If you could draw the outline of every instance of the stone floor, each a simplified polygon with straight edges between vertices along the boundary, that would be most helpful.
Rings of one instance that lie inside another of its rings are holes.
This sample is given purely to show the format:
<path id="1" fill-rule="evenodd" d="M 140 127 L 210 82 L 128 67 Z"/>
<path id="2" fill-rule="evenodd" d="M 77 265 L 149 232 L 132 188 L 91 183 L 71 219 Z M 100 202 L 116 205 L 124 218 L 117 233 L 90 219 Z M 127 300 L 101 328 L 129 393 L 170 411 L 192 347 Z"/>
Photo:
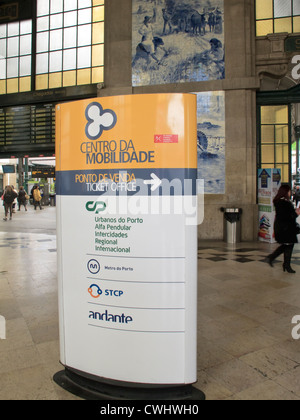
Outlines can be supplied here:
<path id="1" fill-rule="evenodd" d="M 234 248 L 221 242 L 211 243 L 201 243 L 198 254 L 199 273 L 198 368 L 198 388 L 204 392 L 208 400 L 300 400 L 300 342 L 292 338 L 292 318 L 300 312 L 300 245 L 295 248 L 293 264 L 298 273 L 294 275 L 284 273 L 279 263 L 272 269 L 263 260 L 274 246 L 260 243 L 243 243 Z M 41 211 L 30 208 L 28 212 L 17 212 L 11 221 L 5 222 L 0 219 L 0 314 L 6 318 L 6 340 L 0 340 L 0 399 L 61 400 L 74 400 L 78 398 L 64 391 L 53 382 L 53 375 L 62 368 L 59 362 L 58 323 L 56 265 L 55 208 L 47 208 Z"/>

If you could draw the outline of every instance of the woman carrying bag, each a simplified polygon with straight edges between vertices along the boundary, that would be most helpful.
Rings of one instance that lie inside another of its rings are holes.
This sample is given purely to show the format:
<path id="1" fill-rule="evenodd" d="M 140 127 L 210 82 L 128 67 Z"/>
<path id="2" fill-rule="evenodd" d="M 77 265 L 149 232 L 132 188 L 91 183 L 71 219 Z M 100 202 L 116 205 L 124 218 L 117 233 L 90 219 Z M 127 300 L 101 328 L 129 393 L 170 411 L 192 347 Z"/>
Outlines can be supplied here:
<path id="1" fill-rule="evenodd" d="M 12 216 L 13 210 L 12 206 L 14 201 L 17 196 L 17 194 L 11 186 L 6 186 L 3 196 L 3 200 L 5 209 L 5 216 L 3 220 L 7 222 L 8 212 L 10 213 L 10 220 L 12 220 Z"/>
<path id="2" fill-rule="evenodd" d="M 300 233 L 299 226 L 296 221 L 297 218 L 300 214 L 300 209 L 295 210 L 291 200 L 292 192 L 290 186 L 286 185 L 282 185 L 279 190 L 277 195 L 274 200 L 274 204 L 276 211 L 276 217 L 274 227 L 276 240 L 281 246 L 273 253 L 267 257 L 267 261 L 273 268 L 273 262 L 279 255 L 284 254 L 284 259 L 283 270 L 289 273 L 296 273 L 291 267 L 291 259 L 294 247 L 294 244 L 298 242 L 296 235 Z"/>

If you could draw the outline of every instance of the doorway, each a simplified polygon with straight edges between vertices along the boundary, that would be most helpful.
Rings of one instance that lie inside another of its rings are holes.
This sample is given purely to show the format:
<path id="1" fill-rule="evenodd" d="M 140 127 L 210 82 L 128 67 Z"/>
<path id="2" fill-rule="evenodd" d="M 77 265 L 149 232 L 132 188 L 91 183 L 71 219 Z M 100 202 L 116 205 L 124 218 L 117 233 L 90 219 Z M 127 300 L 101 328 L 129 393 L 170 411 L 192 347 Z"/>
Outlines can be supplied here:
<path id="1" fill-rule="evenodd" d="M 25 156 L 25 157 L 5 159 L 0 159 L 0 191 L 2 192 L 6 185 L 13 185 L 18 190 L 22 185 L 30 198 L 30 202 L 32 203 L 31 191 L 35 185 L 39 185 L 42 195 L 42 205 L 47 206 L 55 206 L 55 195 L 56 197 L 55 184 L 56 180 L 55 175 L 55 165 L 56 163 L 55 156 L 51 156 L 45 157 L 46 156 L 31 157 Z"/>

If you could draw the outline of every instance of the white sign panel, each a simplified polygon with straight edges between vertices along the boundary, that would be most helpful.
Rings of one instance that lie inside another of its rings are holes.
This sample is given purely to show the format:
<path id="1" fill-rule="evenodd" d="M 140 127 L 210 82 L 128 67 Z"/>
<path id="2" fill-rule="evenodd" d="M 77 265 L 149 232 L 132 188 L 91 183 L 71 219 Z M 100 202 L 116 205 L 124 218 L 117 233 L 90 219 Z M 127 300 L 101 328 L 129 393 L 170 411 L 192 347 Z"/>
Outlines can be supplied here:
<path id="1" fill-rule="evenodd" d="M 140 384 L 191 384 L 197 381 L 196 357 L 197 313 L 197 202 L 196 189 L 197 167 L 196 116 L 196 96 L 180 95 L 139 95 L 83 101 L 57 106 L 57 185 L 59 280 L 61 361 L 67 367 L 94 377 Z"/>

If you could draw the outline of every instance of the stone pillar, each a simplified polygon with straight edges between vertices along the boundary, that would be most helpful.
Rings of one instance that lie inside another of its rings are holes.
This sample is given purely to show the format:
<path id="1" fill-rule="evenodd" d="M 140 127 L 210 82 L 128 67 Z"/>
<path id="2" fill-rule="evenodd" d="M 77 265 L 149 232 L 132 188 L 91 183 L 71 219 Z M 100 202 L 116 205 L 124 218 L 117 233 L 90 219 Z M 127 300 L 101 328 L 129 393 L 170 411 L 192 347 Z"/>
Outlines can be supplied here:
<path id="1" fill-rule="evenodd" d="M 256 147 L 256 91 L 259 87 L 259 79 L 256 74 L 255 61 L 255 0 L 224 0 L 225 16 L 225 44 L 226 78 L 223 80 L 138 87 L 132 88 L 131 82 L 132 38 L 132 0 L 108 0 L 105 5 L 105 83 L 98 92 L 99 96 L 121 95 L 123 94 L 193 92 L 224 90 L 226 103 L 226 190 L 224 195 L 205 195 L 205 216 L 203 224 L 198 229 L 199 240 L 209 239 L 218 240 L 223 239 L 223 215 L 220 211 L 220 207 L 231 206 L 243 208 L 242 225 L 242 240 L 247 241 L 257 240 L 257 224 L 258 214 L 256 202 L 256 174 L 257 170 Z"/>
<path id="2" fill-rule="evenodd" d="M 205 195 L 205 215 L 204 222 L 199 228 L 199 240 L 208 239 L 219 240 L 223 238 L 223 214 L 220 210 L 221 207 L 238 207 L 243 210 L 242 219 L 242 241 L 252 241 L 257 239 L 258 231 L 258 210 L 256 202 L 257 162 L 256 127 L 256 91 L 259 87 L 259 81 L 255 73 L 255 32 L 254 1 L 226 0 L 225 5 L 225 18 L 226 78 L 222 85 L 226 93 L 225 97 L 226 109 L 225 117 L 226 121 L 226 190 L 224 195 Z"/>
<path id="3" fill-rule="evenodd" d="M 105 2 L 105 47 L 104 86 L 99 86 L 98 96 L 109 96 L 127 94 L 132 93 L 131 82 L 131 40 L 132 36 L 131 32 L 132 12 L 132 0 L 110 0 Z"/>

